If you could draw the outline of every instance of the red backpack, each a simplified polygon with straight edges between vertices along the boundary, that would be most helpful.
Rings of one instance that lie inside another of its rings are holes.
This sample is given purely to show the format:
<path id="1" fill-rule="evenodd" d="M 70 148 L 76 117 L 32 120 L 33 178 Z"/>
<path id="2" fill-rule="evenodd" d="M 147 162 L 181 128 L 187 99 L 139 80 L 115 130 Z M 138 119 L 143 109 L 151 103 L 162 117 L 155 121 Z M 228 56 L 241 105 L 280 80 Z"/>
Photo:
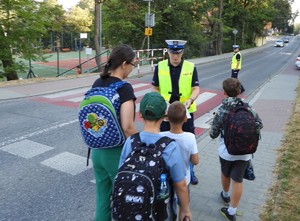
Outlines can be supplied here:
<path id="1" fill-rule="evenodd" d="M 258 144 L 259 138 L 259 134 L 256 129 L 256 121 L 254 116 L 248 104 L 241 101 L 228 113 L 223 124 L 224 133 L 223 136 L 229 154 L 233 155 L 237 155 L 252 154 L 256 152 Z"/>

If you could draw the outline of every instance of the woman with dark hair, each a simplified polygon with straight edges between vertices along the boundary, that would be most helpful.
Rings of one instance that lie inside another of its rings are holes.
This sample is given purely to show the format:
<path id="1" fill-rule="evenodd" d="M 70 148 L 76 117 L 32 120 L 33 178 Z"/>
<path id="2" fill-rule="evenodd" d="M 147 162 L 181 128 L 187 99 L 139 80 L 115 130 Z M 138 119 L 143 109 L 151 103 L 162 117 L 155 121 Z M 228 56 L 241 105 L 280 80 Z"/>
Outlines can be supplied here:
<path id="1" fill-rule="evenodd" d="M 118 169 L 119 160 L 123 145 L 122 145 L 111 148 L 97 149 L 92 149 L 92 158 L 95 178 L 96 180 L 96 221 L 111 221 L 111 216 L 110 199 L 112 191 L 113 182 Z M 104 69 L 103 73 L 101 73 L 100 78 L 95 81 L 92 87 L 106 87 L 113 83 L 124 80 L 128 76 L 135 66 L 134 63 L 135 53 L 131 47 L 127 45 L 119 45 L 112 50 Z M 120 97 L 120 101 L 121 105 L 119 118 L 121 127 L 126 137 L 128 137 L 137 132 L 134 122 L 135 114 L 135 101 L 136 99 L 132 85 L 128 83 L 125 84 L 117 91 Z"/>

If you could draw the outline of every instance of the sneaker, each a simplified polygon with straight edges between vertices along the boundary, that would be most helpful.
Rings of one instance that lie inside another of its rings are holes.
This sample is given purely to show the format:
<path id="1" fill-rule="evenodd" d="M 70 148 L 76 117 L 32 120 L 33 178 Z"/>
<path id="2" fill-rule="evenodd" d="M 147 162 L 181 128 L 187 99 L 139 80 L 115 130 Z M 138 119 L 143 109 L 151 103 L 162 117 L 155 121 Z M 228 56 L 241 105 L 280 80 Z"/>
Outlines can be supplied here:
<path id="1" fill-rule="evenodd" d="M 223 192 L 222 190 L 220 194 L 221 196 L 221 197 L 226 205 L 227 204 L 230 202 L 230 197 L 225 197 L 223 196 Z"/>
<path id="2" fill-rule="evenodd" d="M 193 174 L 191 177 L 191 179 L 190 183 L 193 185 L 197 185 L 198 183 L 198 181 L 197 177 Z"/>
<path id="3" fill-rule="evenodd" d="M 221 212 L 220 210 L 221 213 L 227 220 L 232 221 L 236 221 L 236 215 L 230 215 L 228 212 L 228 208 L 226 207 L 221 208 Z"/>

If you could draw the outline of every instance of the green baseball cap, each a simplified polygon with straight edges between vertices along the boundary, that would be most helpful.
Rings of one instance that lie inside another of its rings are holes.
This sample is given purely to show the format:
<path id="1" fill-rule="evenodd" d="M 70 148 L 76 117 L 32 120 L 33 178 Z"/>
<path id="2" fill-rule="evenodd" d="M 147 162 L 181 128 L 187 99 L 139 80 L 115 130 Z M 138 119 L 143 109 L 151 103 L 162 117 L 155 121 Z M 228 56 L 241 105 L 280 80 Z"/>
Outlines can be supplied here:
<path id="1" fill-rule="evenodd" d="M 145 120 L 157 120 L 166 116 L 166 112 L 167 106 L 165 99 L 157 92 L 150 92 L 145 94 L 140 103 L 140 112 Z"/>

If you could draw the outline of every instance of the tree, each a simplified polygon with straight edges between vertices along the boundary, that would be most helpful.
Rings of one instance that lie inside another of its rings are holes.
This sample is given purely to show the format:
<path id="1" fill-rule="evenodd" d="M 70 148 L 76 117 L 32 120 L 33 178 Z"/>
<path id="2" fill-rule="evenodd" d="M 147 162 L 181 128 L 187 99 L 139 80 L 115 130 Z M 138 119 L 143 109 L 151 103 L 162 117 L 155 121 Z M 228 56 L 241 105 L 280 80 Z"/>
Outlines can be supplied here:
<path id="1" fill-rule="evenodd" d="M 75 7 L 72 7 L 71 11 L 66 14 L 66 22 L 69 26 L 73 27 L 73 31 L 78 32 L 90 32 L 93 21 L 92 22 L 92 17 L 88 8 L 82 9 L 82 8 L 78 6 L 73 6 Z"/>
<path id="2" fill-rule="evenodd" d="M 48 8 L 46 9 L 47 3 L 39 3 L 33 0 L 1 0 L 0 5 L 0 58 L 4 72 L 4 76 L 9 80 L 18 80 L 18 71 L 26 71 L 26 65 L 20 61 L 16 61 L 15 56 L 29 60 L 42 60 L 43 58 L 41 51 L 42 49 L 40 39 L 47 34 L 47 28 L 50 24 L 51 17 L 48 12 L 52 12 L 55 11 Z M 57 6 L 54 6 L 57 10 Z"/>

